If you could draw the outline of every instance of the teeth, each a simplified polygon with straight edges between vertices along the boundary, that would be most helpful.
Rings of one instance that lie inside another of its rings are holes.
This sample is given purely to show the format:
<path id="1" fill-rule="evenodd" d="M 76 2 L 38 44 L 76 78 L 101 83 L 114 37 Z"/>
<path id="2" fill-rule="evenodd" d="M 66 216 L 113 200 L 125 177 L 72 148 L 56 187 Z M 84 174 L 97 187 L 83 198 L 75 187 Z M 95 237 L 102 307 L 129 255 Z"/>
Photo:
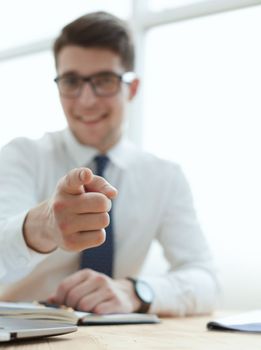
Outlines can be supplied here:
<path id="1" fill-rule="evenodd" d="M 92 119 L 88 118 L 87 119 L 83 118 L 79 118 L 83 121 L 86 122 L 94 122 L 100 119 L 101 118 L 96 118 Z"/>
<path id="2" fill-rule="evenodd" d="M 84 122 L 88 123 L 89 122 L 96 122 L 102 119 L 104 116 L 100 116 L 100 117 L 93 118 L 95 119 L 89 118 L 85 119 L 84 117 L 80 117 L 78 118 Z"/>

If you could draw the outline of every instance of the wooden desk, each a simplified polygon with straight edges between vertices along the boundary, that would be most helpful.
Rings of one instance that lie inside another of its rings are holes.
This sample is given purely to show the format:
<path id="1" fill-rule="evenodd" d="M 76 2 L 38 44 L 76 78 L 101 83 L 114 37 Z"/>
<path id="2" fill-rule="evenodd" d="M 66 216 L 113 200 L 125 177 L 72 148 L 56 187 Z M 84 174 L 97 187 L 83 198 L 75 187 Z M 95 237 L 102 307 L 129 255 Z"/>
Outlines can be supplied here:
<path id="1" fill-rule="evenodd" d="M 8 349 L 19 348 L 23 350 L 137 350 L 159 350 L 164 349 L 179 350 L 183 350 L 187 349 L 192 350 L 242 350 L 261 350 L 261 335 L 257 334 L 252 334 L 228 332 L 215 332 L 206 330 L 206 322 L 213 317 L 209 316 L 182 318 L 163 319 L 161 324 L 149 325 L 100 326 L 93 326 L 79 327 L 78 332 L 54 338 L 48 338 L 9 345 L 1 345 L 1 349 Z M 217 313 L 214 317 L 224 316 L 224 313 Z"/>

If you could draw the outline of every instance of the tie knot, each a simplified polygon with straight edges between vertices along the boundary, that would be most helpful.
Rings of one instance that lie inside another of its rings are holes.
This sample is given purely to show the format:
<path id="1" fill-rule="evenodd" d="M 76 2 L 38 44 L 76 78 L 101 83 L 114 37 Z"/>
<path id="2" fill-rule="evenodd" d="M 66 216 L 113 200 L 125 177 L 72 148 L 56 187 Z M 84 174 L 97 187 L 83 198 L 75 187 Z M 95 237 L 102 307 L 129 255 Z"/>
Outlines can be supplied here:
<path id="1" fill-rule="evenodd" d="M 96 175 L 101 176 L 103 176 L 104 171 L 109 161 L 109 159 L 107 155 L 99 155 L 94 158 L 94 161 L 96 165 Z"/>

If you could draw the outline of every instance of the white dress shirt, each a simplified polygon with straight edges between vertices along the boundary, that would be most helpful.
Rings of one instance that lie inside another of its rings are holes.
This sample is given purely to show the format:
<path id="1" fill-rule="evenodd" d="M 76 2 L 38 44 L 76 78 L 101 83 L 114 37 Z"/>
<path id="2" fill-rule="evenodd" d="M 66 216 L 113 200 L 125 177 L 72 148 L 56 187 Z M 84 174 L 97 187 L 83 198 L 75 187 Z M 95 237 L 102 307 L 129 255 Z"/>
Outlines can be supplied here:
<path id="1" fill-rule="evenodd" d="M 113 204 L 115 247 L 114 264 L 114 278 L 138 277 L 151 244 L 155 238 L 162 245 L 164 254 L 170 265 L 169 273 L 159 276 L 147 276 L 143 278 L 151 285 L 155 292 L 155 299 L 149 311 L 164 314 L 180 315 L 209 312 L 213 307 L 217 292 L 217 286 L 210 253 L 205 239 L 198 224 L 189 187 L 180 168 L 177 164 L 160 159 L 148 153 L 143 152 L 125 140 L 121 141 L 107 153 L 111 161 L 105 172 L 106 179 L 120 191 Z M 79 263 L 79 253 L 66 252 L 59 249 L 49 254 L 40 254 L 27 247 L 24 241 L 22 231 L 23 223 L 28 210 L 40 202 L 51 196 L 59 179 L 71 169 L 80 166 L 93 167 L 92 159 L 98 154 L 97 150 L 78 143 L 70 131 L 66 130 L 45 134 L 40 140 L 31 140 L 24 138 L 15 139 L 0 151 L 0 248 L 1 252 L 0 265 L 0 278 L 3 290 L 2 299 L 15 300 L 44 300 L 53 293 L 61 280 L 78 269 Z"/>

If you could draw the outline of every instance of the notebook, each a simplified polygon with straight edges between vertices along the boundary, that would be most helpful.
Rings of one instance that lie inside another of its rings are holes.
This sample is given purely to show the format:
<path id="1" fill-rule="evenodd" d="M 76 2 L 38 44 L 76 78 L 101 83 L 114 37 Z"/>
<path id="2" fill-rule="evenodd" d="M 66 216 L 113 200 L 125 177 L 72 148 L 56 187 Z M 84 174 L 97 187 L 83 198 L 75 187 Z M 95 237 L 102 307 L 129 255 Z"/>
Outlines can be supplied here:
<path id="1" fill-rule="evenodd" d="M 78 326 L 68 324 L 64 324 L 46 320 L 38 320 L 20 319 L 16 318 L 0 317 L 0 342 L 7 342 L 20 340 L 25 339 L 53 336 L 60 335 L 76 331 Z"/>
<path id="2" fill-rule="evenodd" d="M 35 303 L 19 302 L 15 303 L 7 302 L 0 302 L 0 317 L 9 317 L 32 319 L 52 320 L 61 323 L 66 323 L 82 325 L 109 325 L 130 324 L 159 323 L 160 321 L 156 315 L 152 314 L 133 313 L 111 314 L 103 315 L 85 312 L 77 311 L 67 307 L 43 303 L 46 305 Z"/>
<path id="3" fill-rule="evenodd" d="M 207 329 L 212 330 L 235 331 L 261 333 L 261 310 L 254 310 L 229 316 L 211 321 L 207 323 Z"/>

